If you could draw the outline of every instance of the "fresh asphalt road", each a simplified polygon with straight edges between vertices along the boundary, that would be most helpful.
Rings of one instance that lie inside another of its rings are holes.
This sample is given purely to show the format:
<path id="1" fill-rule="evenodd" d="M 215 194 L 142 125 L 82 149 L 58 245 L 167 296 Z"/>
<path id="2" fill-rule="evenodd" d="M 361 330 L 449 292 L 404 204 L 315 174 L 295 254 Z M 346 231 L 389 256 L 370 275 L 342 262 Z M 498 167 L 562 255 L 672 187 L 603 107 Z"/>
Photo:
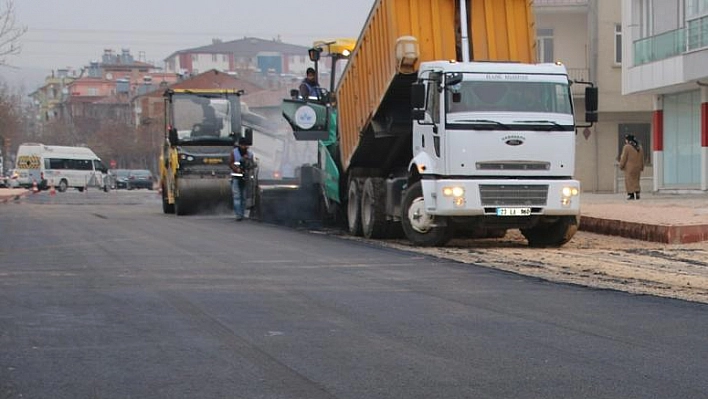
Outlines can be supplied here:
<path id="1" fill-rule="evenodd" d="M 38 193 L 20 201 L 0 205 L 0 398 L 362 398 L 696 398 L 708 396 L 708 305 L 557 284 L 312 232 L 254 222 L 234 222 L 228 213 L 179 217 L 163 214 L 156 193 L 145 191 L 101 193 Z"/>

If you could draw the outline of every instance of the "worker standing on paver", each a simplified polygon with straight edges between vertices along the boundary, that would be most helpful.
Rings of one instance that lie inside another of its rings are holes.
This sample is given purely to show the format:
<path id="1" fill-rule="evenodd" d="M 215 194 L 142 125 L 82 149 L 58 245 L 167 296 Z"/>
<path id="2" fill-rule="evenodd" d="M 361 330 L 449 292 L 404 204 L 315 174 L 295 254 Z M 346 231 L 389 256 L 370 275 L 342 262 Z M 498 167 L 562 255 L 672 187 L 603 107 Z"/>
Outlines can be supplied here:
<path id="1" fill-rule="evenodd" d="M 627 195 L 627 200 L 639 200 L 641 188 L 640 183 L 641 172 L 644 170 L 644 152 L 642 146 L 639 144 L 634 135 L 629 134 L 625 136 L 625 144 L 621 152 L 619 164 L 620 170 L 624 171 L 625 184 Z"/>

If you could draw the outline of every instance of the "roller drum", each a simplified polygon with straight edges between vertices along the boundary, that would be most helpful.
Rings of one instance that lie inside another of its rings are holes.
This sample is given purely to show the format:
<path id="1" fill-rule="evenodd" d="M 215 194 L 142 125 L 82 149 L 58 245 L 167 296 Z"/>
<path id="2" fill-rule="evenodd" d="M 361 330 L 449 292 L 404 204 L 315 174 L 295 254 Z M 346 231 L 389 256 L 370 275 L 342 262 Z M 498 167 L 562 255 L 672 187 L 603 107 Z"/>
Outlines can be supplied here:
<path id="1" fill-rule="evenodd" d="M 216 179 L 201 179 L 180 179 L 176 182 L 178 187 L 175 198 L 175 212 L 179 215 L 183 215 L 197 213 L 222 213 L 232 209 L 231 180 L 226 178 Z"/>

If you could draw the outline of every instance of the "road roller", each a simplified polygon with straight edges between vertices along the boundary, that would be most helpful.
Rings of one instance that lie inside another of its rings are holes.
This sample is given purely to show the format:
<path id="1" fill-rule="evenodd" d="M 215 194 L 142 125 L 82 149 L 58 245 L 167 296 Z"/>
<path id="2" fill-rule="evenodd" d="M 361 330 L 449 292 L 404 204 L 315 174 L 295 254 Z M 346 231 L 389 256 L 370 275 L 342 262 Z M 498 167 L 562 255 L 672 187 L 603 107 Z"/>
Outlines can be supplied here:
<path id="1" fill-rule="evenodd" d="M 160 157 L 160 183 L 163 211 L 167 214 L 185 215 L 199 213 L 220 213 L 232 209 L 231 180 L 231 170 L 228 164 L 230 154 L 240 137 L 245 137 L 251 145 L 254 137 L 252 129 L 243 127 L 242 120 L 240 98 L 242 91 L 218 89 L 169 89 L 164 92 L 165 128 L 165 138 Z M 257 168 L 251 172 L 252 184 L 251 196 L 247 201 L 247 211 L 257 207 Z"/>

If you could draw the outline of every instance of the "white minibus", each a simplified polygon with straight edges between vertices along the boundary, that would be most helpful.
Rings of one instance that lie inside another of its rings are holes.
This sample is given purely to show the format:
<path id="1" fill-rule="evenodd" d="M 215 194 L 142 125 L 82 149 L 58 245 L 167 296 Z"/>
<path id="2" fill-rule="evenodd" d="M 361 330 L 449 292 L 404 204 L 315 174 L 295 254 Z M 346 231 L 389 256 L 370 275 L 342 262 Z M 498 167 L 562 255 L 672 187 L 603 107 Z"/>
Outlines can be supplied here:
<path id="1" fill-rule="evenodd" d="M 76 188 L 81 191 L 88 187 L 97 187 L 108 192 L 107 169 L 98 156 L 90 149 L 86 147 L 55 146 L 36 143 L 26 143 L 20 145 L 17 153 L 15 170 L 18 175 L 18 182 L 21 187 L 32 188 L 36 182 L 37 189 L 43 190 L 54 186 L 59 192 L 63 192 L 70 188 Z"/>

